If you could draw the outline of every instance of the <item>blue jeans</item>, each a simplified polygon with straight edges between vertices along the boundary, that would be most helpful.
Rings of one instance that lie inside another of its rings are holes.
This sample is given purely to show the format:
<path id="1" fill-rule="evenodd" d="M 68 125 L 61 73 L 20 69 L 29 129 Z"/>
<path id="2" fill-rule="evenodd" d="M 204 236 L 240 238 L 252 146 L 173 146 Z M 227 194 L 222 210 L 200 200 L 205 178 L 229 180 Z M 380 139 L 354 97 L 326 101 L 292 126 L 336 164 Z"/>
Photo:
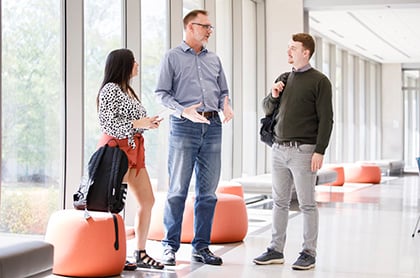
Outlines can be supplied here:
<path id="1" fill-rule="evenodd" d="M 180 246 L 180 240 L 183 215 L 186 200 L 193 171 L 194 169 L 196 178 L 195 189 L 194 218 L 194 237 L 192 241 L 192 247 L 197 251 L 209 246 L 215 206 L 217 201 L 215 192 L 219 181 L 221 168 L 221 122 L 218 115 L 209 119 L 210 124 L 194 123 L 187 119 L 170 116 L 170 123 L 169 150 L 168 164 L 169 178 L 169 188 L 164 210 L 164 219 L 165 235 L 162 243 L 165 249 L 169 248 L 176 252 Z"/>
<path id="2" fill-rule="evenodd" d="M 315 149 L 315 145 L 301 145 L 297 147 L 285 147 L 275 143 L 272 150 L 272 179 L 273 187 L 272 191 L 273 199 L 273 215 L 271 248 L 279 252 L 283 252 L 286 239 L 286 232 L 289 216 L 289 209 L 293 184 L 295 187 L 300 209 L 303 215 L 303 244 L 302 249 L 314 257 L 316 256 L 316 252 L 318 233 L 318 211 L 315 196 L 316 172 L 311 172 L 311 160 Z"/>

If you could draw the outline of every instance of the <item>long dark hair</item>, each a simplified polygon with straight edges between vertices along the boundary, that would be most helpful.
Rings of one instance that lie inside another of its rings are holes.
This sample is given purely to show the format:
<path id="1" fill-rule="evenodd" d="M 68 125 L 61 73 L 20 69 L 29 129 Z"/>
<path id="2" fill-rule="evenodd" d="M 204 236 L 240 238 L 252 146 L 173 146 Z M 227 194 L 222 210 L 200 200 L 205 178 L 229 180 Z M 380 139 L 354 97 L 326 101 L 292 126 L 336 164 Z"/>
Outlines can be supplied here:
<path id="1" fill-rule="evenodd" d="M 99 106 L 99 94 L 101 90 L 106 84 L 110 82 L 118 84 L 126 93 L 131 92 L 138 101 L 139 99 L 134 90 L 131 88 L 130 83 L 131 76 L 135 60 L 133 53 L 131 50 L 123 48 L 124 49 L 117 49 L 110 52 L 107 57 L 106 62 L 104 73 L 104 77 L 97 96 L 97 109 Z"/>

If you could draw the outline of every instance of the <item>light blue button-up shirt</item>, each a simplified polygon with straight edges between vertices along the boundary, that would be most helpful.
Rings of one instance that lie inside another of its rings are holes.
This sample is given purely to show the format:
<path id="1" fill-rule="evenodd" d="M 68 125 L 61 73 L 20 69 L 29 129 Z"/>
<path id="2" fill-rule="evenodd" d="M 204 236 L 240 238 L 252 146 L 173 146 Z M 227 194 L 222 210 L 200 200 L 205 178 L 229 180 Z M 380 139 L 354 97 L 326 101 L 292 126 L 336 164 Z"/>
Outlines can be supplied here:
<path id="1" fill-rule="evenodd" d="M 174 116 L 181 117 L 183 109 L 201 101 L 203 105 L 196 110 L 200 111 L 216 111 L 223 110 L 224 99 L 229 93 L 226 79 L 220 59 L 215 53 L 211 52 L 204 48 L 198 55 L 191 47 L 183 41 L 180 45 L 168 51 L 161 62 L 161 70 L 157 85 L 155 92 L 163 105 L 175 111 Z"/>

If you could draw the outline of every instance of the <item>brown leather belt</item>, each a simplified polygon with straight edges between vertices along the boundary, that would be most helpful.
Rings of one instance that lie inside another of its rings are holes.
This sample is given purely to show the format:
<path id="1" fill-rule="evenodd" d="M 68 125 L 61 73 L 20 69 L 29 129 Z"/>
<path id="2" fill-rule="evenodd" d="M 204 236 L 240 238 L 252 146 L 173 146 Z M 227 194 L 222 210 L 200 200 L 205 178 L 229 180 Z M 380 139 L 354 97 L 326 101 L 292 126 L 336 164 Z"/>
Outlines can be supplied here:
<path id="1" fill-rule="evenodd" d="M 210 111 L 208 112 L 197 112 L 201 115 L 208 119 L 211 118 L 215 117 L 219 114 L 218 113 L 217 111 Z"/>

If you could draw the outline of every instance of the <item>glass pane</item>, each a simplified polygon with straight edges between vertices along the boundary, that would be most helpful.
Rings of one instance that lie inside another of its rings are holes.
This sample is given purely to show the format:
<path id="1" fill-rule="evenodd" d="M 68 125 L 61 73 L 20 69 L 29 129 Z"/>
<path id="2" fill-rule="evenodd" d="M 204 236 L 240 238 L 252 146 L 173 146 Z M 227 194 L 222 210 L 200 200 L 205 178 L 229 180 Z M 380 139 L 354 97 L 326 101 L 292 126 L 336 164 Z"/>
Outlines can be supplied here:
<path id="1" fill-rule="evenodd" d="M 346 85 L 343 89 L 343 101 L 344 105 L 343 107 L 344 111 L 343 116 L 343 145 L 347 147 L 343 150 L 343 161 L 354 161 L 354 141 L 355 143 L 354 134 L 354 125 L 355 113 L 354 109 L 355 105 L 354 94 L 354 56 L 347 53 L 345 58 L 346 62 L 342 65 L 346 71 L 346 75 L 343 76 L 343 80 L 345 80 Z"/>
<path id="2" fill-rule="evenodd" d="M 257 100 L 255 96 L 256 89 L 257 63 L 256 56 L 257 58 L 257 31 L 256 4 L 251 1 L 243 1 L 243 15 L 242 20 L 243 28 L 248 31 L 243 33 L 242 41 L 243 45 L 243 52 L 242 57 L 244 65 L 242 69 L 243 75 L 243 88 L 242 111 L 243 125 L 242 129 L 246 136 L 242 136 L 242 145 L 244 150 L 242 154 L 242 176 L 251 176 L 256 174 L 257 150 L 257 136 L 254 136 L 259 132 L 258 128 L 259 128 L 256 109 L 258 105 L 261 105 L 261 99 Z"/>
<path id="3" fill-rule="evenodd" d="M 322 49 L 323 51 L 322 56 L 323 60 L 322 69 L 320 69 L 325 75 L 330 76 L 330 45 L 329 43 L 324 41 L 323 44 Z"/>
<path id="4" fill-rule="evenodd" d="M 334 145 L 334 150 L 332 151 L 333 155 L 330 162 L 335 163 L 342 160 L 342 154 L 341 150 L 343 137 L 343 91 L 342 62 L 342 50 L 338 49 L 336 52 L 336 65 L 335 74 L 336 78 L 335 82 L 334 107 L 334 123 L 331 141 L 333 147 Z"/>
<path id="5" fill-rule="evenodd" d="M 96 148 L 98 140 L 101 134 L 99 128 L 96 110 L 96 97 L 102 80 L 106 57 L 111 50 L 122 47 L 122 2 L 113 0 L 89 0 L 84 2 L 85 24 L 84 28 L 85 34 L 85 69 L 84 122 L 84 165 L 87 165 L 89 158 Z"/>
<path id="6" fill-rule="evenodd" d="M 21 1 L 3 0 L 1 4 L 2 12 L 2 58 L 1 119 L 2 123 L 1 140 L 1 186 L 0 233 L 37 234 L 44 234 L 50 214 L 60 208 L 63 176 L 63 155 L 64 151 L 63 140 L 63 93 L 62 89 L 60 31 L 60 1 L 52 0 Z"/>
<path id="7" fill-rule="evenodd" d="M 417 172 L 418 168 L 416 158 L 420 156 L 420 85 L 420 69 L 416 70 L 404 70 L 403 74 L 404 112 L 404 151 L 405 169 L 411 172 Z"/>
<path id="8" fill-rule="evenodd" d="M 156 179 L 159 187 L 163 187 L 167 186 L 166 171 L 161 170 L 167 168 L 166 163 L 167 154 L 166 150 L 168 126 L 168 113 L 161 114 L 163 107 L 156 102 L 154 92 L 158 76 L 160 61 L 169 47 L 168 30 L 167 31 L 168 22 L 167 13 L 168 9 L 166 0 L 143 0 L 141 3 L 141 21 L 142 46 L 141 53 L 141 95 L 142 101 L 149 115 L 152 116 L 160 113 L 164 118 L 159 129 L 145 131 L 145 136 L 146 160 L 147 168 L 153 184 L 156 185 Z"/>
<path id="9" fill-rule="evenodd" d="M 233 52 L 233 41 L 224 39 L 233 37 L 232 22 L 231 18 L 232 12 L 232 0 L 216 0 L 215 4 L 216 8 L 214 12 L 215 16 L 215 22 L 213 23 L 216 27 L 214 32 L 210 39 L 211 40 L 215 40 L 216 44 L 216 54 L 220 57 L 228 83 L 229 89 L 229 94 L 233 106 L 233 97 L 232 84 L 233 66 L 232 62 Z M 233 168 L 233 162 L 237 163 L 241 163 L 241 162 L 232 158 L 233 146 L 233 120 L 226 124 L 223 125 L 222 134 L 222 157 L 221 180 L 229 180 L 232 178 Z M 218 25 L 224 28 L 217 28 Z"/>
<path id="10" fill-rule="evenodd" d="M 403 86 L 407 88 L 417 88 L 419 83 L 420 77 L 420 71 L 418 70 L 404 70 L 403 73 Z"/>
<path id="11" fill-rule="evenodd" d="M 366 113 L 367 109 L 366 104 L 366 100 L 367 94 L 370 94 L 370 92 L 365 92 L 365 82 L 370 81 L 366 77 L 365 65 L 365 61 L 357 57 L 355 61 L 355 91 L 354 89 L 355 105 L 354 132 L 354 160 L 363 160 L 365 154 L 366 142 L 369 142 L 369 138 L 366 133 Z"/>

